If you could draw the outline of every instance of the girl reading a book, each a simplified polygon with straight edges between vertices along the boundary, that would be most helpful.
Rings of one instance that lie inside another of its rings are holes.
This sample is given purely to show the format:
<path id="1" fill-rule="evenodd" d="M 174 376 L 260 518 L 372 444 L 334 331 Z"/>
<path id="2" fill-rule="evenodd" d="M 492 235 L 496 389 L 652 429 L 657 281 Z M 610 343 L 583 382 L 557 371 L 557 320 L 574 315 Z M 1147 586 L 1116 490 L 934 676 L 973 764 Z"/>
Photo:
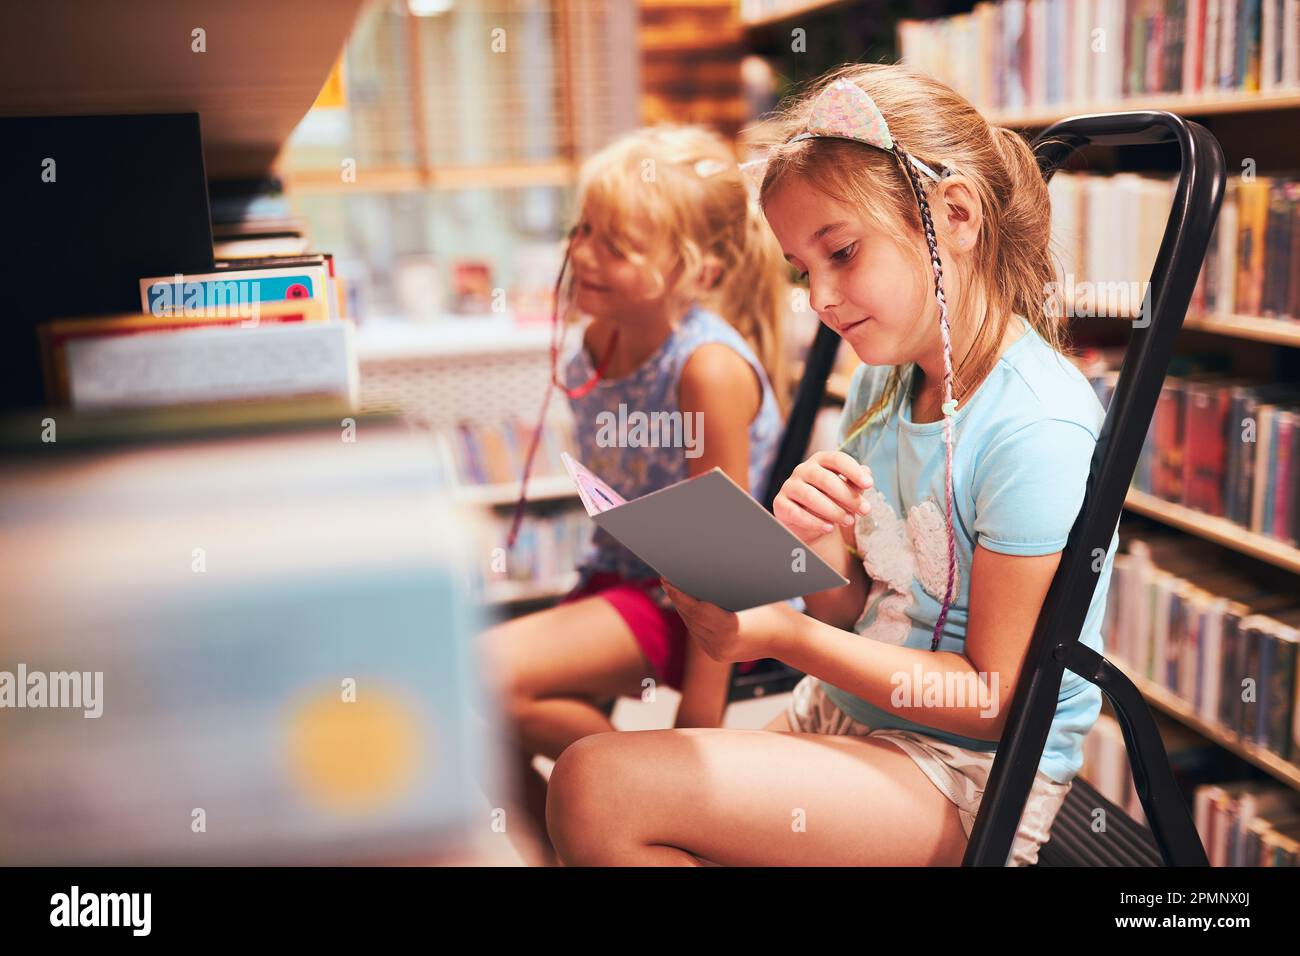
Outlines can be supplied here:
<path id="1" fill-rule="evenodd" d="M 835 449 L 814 452 L 783 484 L 773 512 L 790 531 L 849 578 L 849 585 L 806 596 L 806 615 L 782 603 L 731 613 L 665 585 L 696 643 L 719 662 L 774 656 L 807 673 L 784 710 L 762 731 L 696 729 L 588 736 L 563 753 L 552 774 L 548 819 L 556 851 L 565 864 L 957 865 L 963 857 L 1035 623 L 1082 500 L 1104 410 L 1086 380 L 1067 358 L 1054 287 L 1048 190 L 1032 151 L 1014 131 L 990 126 L 969 102 L 945 85 L 903 66 L 859 64 L 833 70 L 785 109 L 761 174 L 760 201 L 787 258 L 807 281 L 810 304 L 863 361 L 853 376 Z M 1082 741 L 1099 712 L 1100 690 L 1067 670 L 1042 759 L 1007 863 L 1032 864 L 1082 761 Z M 1080 639 L 1096 651 L 1118 533 L 1098 562 L 1099 580 Z"/>
<path id="2" fill-rule="evenodd" d="M 578 182 L 578 217 L 566 254 L 574 311 L 590 318 L 579 346 L 563 362 L 561 381 L 574 414 L 578 459 L 629 500 L 717 467 L 756 495 L 774 457 L 782 423 L 780 322 L 788 287 L 782 255 L 726 141 L 701 127 L 665 126 L 635 131 L 587 160 Z M 497 625 L 486 637 L 515 730 L 527 810 L 544 838 L 545 785 L 531 767 L 536 754 L 554 758 L 580 737 L 612 729 L 609 704 L 619 696 L 646 697 L 665 684 L 681 691 L 676 727 L 719 726 L 726 701 L 731 663 L 717 660 L 688 639 L 686 626 L 660 586 L 657 573 L 599 528 L 581 560 L 577 586 L 556 606 Z M 649 439 L 644 430 L 610 427 L 630 419 L 679 425 Z M 540 860 L 550 857 L 543 838 Z"/>

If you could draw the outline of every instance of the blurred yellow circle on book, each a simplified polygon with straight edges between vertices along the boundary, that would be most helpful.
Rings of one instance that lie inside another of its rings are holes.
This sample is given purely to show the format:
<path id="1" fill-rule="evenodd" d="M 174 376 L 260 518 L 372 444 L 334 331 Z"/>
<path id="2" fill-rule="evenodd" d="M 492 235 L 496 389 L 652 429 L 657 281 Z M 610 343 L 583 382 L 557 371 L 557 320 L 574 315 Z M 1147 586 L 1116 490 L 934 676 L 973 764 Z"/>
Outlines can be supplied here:
<path id="1" fill-rule="evenodd" d="M 291 715 L 288 736 L 288 761 L 290 772 L 309 801 L 326 810 L 341 812 L 364 812 L 379 809 L 402 797 L 414 782 L 420 761 L 430 757 L 427 743 L 421 739 L 420 724 L 414 711 L 397 697 L 363 684 L 355 700 L 344 700 L 336 689 L 320 694 L 297 707 Z"/>

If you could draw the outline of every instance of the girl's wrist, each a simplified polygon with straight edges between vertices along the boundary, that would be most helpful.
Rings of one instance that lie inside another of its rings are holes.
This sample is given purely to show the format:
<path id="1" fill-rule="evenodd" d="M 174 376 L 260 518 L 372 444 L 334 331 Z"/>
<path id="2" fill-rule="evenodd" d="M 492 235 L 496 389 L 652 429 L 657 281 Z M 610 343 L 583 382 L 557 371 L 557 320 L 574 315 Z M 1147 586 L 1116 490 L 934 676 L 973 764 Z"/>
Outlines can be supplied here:
<path id="1" fill-rule="evenodd" d="M 782 602 L 759 607 L 742 612 L 740 616 L 752 615 L 746 626 L 756 626 L 758 640 L 764 656 L 784 661 L 795 652 L 803 637 L 807 618 L 788 604 Z"/>

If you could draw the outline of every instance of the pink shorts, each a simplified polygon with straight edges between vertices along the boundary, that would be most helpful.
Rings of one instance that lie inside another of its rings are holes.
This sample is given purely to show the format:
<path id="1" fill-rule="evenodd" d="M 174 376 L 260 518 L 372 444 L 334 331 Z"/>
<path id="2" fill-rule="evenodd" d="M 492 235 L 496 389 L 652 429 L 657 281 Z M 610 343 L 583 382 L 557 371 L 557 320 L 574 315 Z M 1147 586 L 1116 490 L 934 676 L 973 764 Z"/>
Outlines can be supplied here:
<path id="1" fill-rule="evenodd" d="M 662 592 L 658 578 L 626 579 L 613 572 L 593 572 L 585 583 L 573 589 L 560 600 L 561 604 L 591 596 L 598 596 L 608 601 L 624 620 L 654 671 L 657 680 L 680 691 L 682 683 L 688 634 L 684 621 L 672 607 L 662 608 L 655 600 Z"/>

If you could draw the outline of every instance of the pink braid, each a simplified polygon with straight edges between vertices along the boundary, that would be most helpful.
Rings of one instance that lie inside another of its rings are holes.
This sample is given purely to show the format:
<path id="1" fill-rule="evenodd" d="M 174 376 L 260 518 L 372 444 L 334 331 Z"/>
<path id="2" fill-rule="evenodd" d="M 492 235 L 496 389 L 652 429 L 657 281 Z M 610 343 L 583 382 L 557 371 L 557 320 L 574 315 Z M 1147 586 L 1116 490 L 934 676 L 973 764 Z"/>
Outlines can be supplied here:
<path id="1" fill-rule="evenodd" d="M 950 331 L 948 322 L 946 300 L 942 284 L 942 268 L 930 208 L 924 193 L 924 188 L 908 154 L 895 144 L 894 153 L 902 163 L 919 203 L 922 222 L 935 278 L 935 293 L 939 308 L 940 328 L 944 354 L 943 408 L 946 467 L 946 518 L 948 542 L 948 579 L 944 601 L 933 632 L 931 651 L 938 649 L 947 615 L 952 602 L 956 571 L 956 543 L 953 516 L 954 489 L 953 484 L 953 421 L 955 410 L 952 394 L 953 380 Z"/>

